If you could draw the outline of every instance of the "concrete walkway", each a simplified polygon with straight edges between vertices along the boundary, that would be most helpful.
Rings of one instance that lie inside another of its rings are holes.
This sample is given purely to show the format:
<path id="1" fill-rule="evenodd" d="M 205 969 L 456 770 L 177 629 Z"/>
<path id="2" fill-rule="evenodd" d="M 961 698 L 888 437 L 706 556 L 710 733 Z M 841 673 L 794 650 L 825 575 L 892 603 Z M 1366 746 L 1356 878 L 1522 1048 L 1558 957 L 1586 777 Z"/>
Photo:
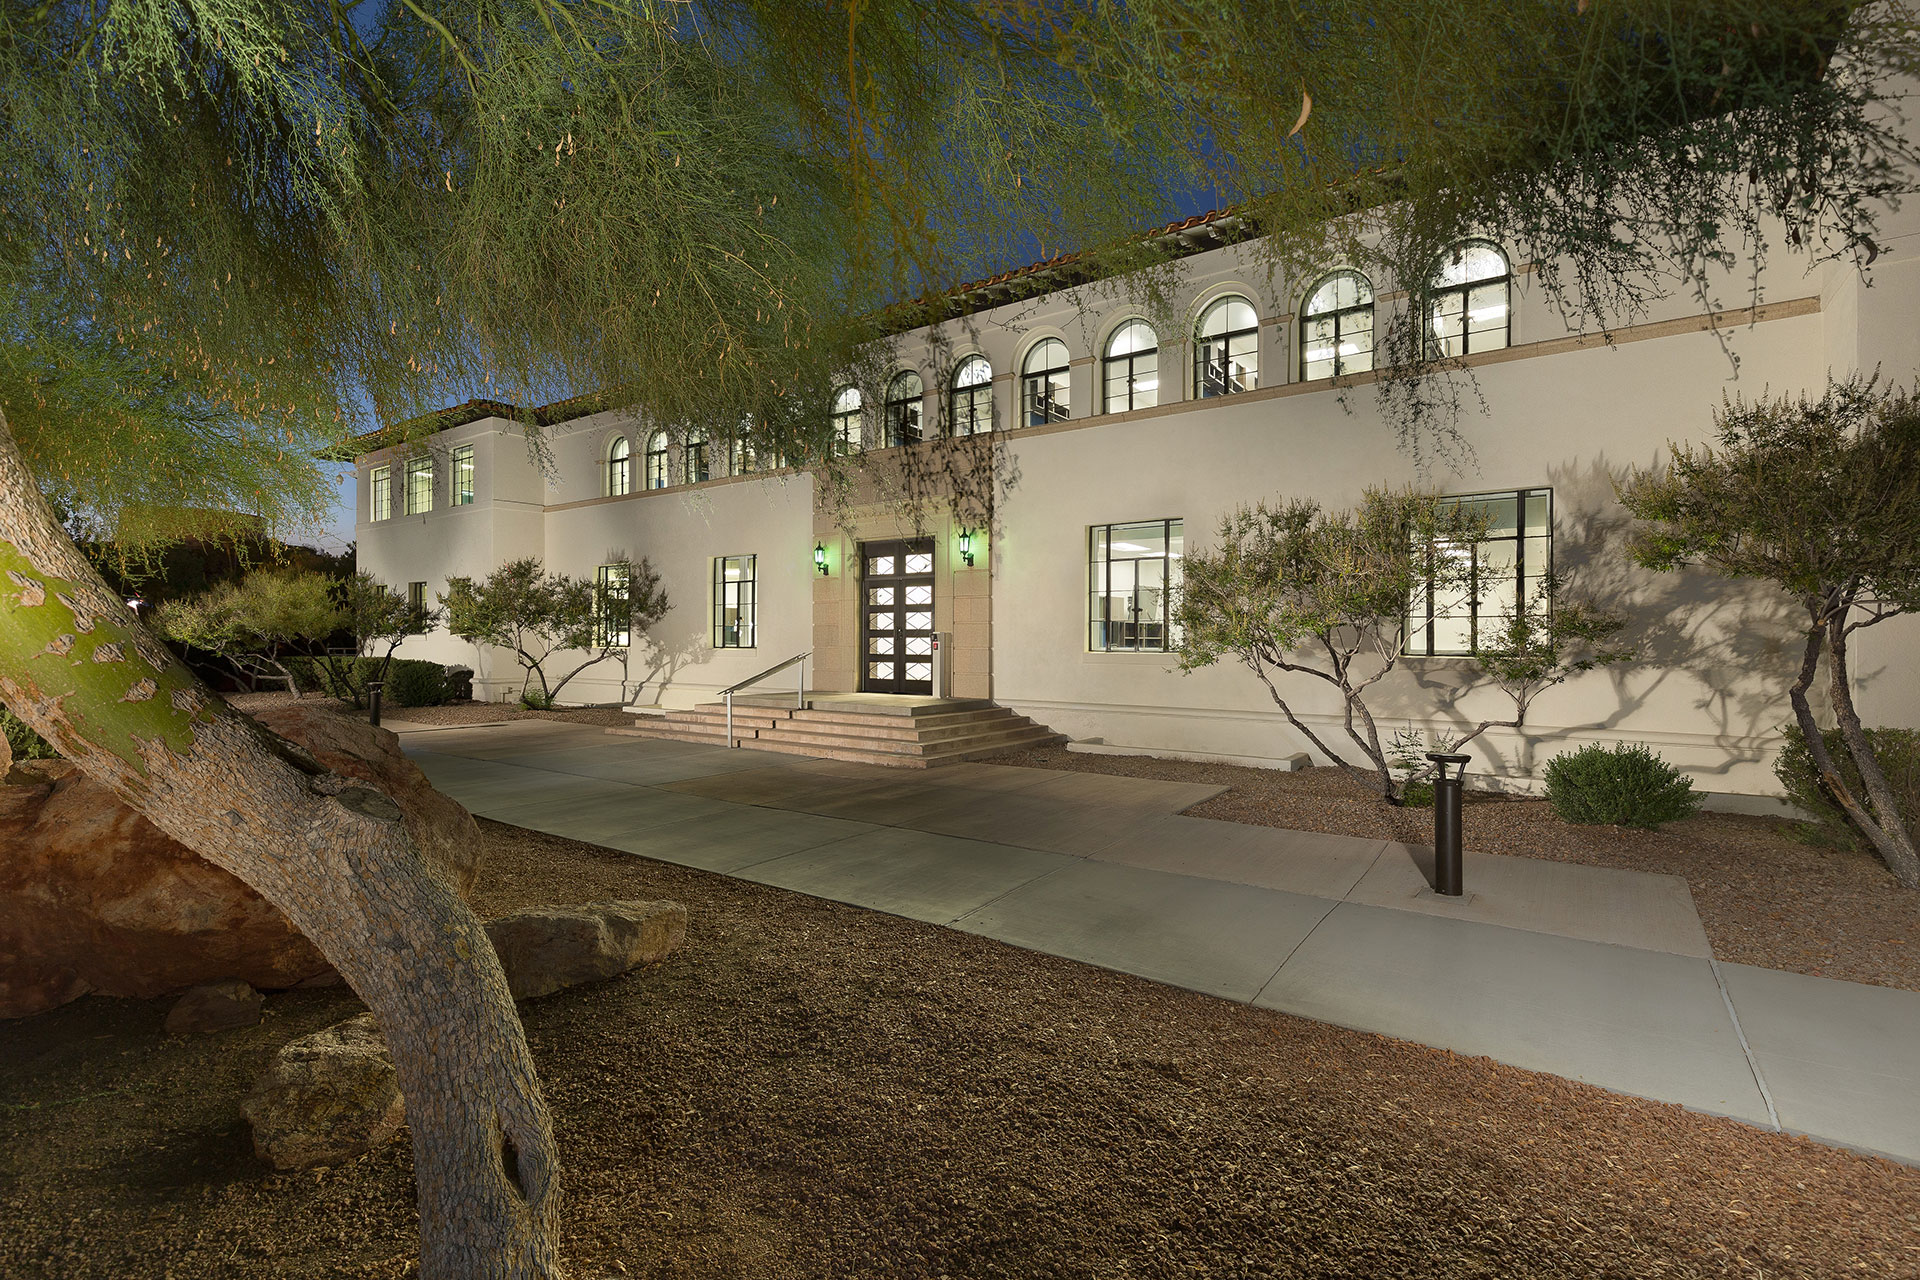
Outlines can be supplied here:
<path id="1" fill-rule="evenodd" d="M 1429 849 L 1178 816 L 1223 788 L 975 763 L 919 773 L 607 734 L 556 722 L 524 720 L 496 726 L 439 729 L 389 722 L 434 784 L 487 818 L 954 928 L 1255 1005 L 1513 1064 L 1920 1164 L 1920 1097 L 1910 1074 L 1920 1055 L 1920 994 L 1713 961 L 1685 881 L 1675 877 L 1468 853 L 1465 899 L 1440 899 L 1428 888 Z"/>

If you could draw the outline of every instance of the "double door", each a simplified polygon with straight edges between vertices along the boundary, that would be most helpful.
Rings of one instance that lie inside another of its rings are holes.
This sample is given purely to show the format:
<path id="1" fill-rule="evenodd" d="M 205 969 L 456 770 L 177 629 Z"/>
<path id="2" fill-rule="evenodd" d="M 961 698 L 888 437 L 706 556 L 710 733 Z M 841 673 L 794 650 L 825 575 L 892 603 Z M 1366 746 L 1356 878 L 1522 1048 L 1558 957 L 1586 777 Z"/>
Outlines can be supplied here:
<path id="1" fill-rule="evenodd" d="M 931 694 L 933 690 L 934 599 L 933 538 L 862 543 L 861 691 L 906 694 Z"/>

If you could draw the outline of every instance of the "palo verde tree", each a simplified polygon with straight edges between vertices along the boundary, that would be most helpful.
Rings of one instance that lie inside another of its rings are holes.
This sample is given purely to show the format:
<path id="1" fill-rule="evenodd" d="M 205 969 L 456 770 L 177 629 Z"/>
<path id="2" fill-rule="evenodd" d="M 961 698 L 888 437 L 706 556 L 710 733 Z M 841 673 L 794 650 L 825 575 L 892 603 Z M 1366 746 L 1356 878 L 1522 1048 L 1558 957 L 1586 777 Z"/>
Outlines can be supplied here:
<path id="1" fill-rule="evenodd" d="M 1550 298 L 1635 300 L 1615 282 L 1652 267 L 1691 281 L 1784 235 L 1823 253 L 1873 255 L 1875 209 L 1909 184 L 1890 87 L 1920 62 L 1905 7 L 1754 0 L 1330 0 L 1310 8 L 1155 0 L 1119 6 L 1016 0 L 878 0 L 845 8 L 777 0 L 401 0 L 382 6 L 292 0 L 57 0 L 0 7 L 0 296 L 0 702 L 162 828 L 259 889 L 308 934 L 380 1017 L 407 1097 L 420 1202 L 424 1277 L 554 1275 L 556 1152 L 522 1032 L 496 962 L 470 911 L 423 871 L 387 803 L 267 735 L 192 681 L 75 551 L 54 510 L 90 510 L 121 544 L 318 515 L 329 492 L 313 453 L 378 420 L 405 424 L 382 442 L 408 444 L 434 429 L 429 409 L 475 395 L 529 405 L 573 392 L 720 440 L 744 430 L 762 458 L 828 459 L 835 378 L 875 334 L 949 316 L 946 289 L 1004 264 L 1076 249 L 1089 280 L 1163 259 L 1132 232 L 1167 220 L 1172 190 L 1206 190 L 1284 263 L 1382 254 L 1414 282 L 1429 248 L 1476 229 L 1536 260 Z"/>
<path id="2" fill-rule="evenodd" d="M 509 649 L 524 670 L 521 699 L 529 706 L 552 707 L 564 687 L 582 672 L 606 660 L 624 656 L 648 628 L 664 618 L 671 605 L 650 562 L 619 557 L 602 567 L 598 582 L 545 571 L 539 559 L 527 558 L 508 562 L 477 583 L 461 576 L 450 580 L 448 592 L 440 596 L 450 632 L 472 644 Z M 548 673 L 547 664 L 560 653 L 578 654 L 581 659 L 563 673 Z M 536 678 L 541 686 L 537 695 L 529 687 Z"/>
<path id="3" fill-rule="evenodd" d="M 1862 629 L 1920 608 L 1920 395 L 1881 389 L 1871 377 L 1831 383 L 1823 395 L 1727 402 L 1716 416 L 1718 447 L 1671 444 L 1667 466 L 1631 470 L 1620 484 L 1620 501 L 1645 524 L 1634 533 L 1633 555 L 1640 564 L 1665 571 L 1697 566 L 1724 576 L 1772 584 L 1798 602 L 1805 617 L 1805 634 L 1789 700 L 1825 794 L 1906 888 L 1920 888 L 1920 855 L 1855 706 L 1849 664 L 1851 638 Z M 1810 696 L 1825 657 L 1830 708 L 1862 785 L 1849 786 L 1821 732 Z"/>
<path id="4" fill-rule="evenodd" d="M 333 597 L 333 583 L 318 573 L 269 569 L 224 582 L 196 596 L 165 602 L 154 614 L 153 629 L 166 639 L 217 655 L 251 683 L 266 675 L 282 680 L 290 693 L 303 692 L 289 658 L 312 657 L 343 624 L 344 618 Z"/>

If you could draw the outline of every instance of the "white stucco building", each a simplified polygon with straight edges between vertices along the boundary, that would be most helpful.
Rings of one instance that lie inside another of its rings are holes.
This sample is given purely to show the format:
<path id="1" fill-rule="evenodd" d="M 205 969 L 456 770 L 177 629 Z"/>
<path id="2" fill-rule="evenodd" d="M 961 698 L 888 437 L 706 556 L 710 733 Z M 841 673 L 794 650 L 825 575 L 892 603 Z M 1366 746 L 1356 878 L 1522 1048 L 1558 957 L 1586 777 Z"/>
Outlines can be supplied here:
<path id="1" fill-rule="evenodd" d="M 1789 600 L 1703 575 L 1643 573 L 1626 563 L 1613 479 L 1624 466 L 1658 461 L 1668 442 L 1706 439 L 1723 396 L 1809 391 L 1860 369 L 1910 383 L 1920 368 L 1920 221 L 1890 214 L 1872 273 L 1778 253 L 1757 281 L 1729 276 L 1717 315 L 1680 296 L 1608 336 L 1572 331 L 1541 295 L 1534 269 L 1486 243 L 1469 244 L 1436 265 L 1438 328 L 1478 381 L 1458 424 L 1473 457 L 1420 472 L 1380 415 L 1369 373 L 1373 331 L 1408 300 L 1403 282 L 1357 278 L 1334 263 L 1304 279 L 1274 280 L 1226 218 L 1198 218 L 1161 232 L 1183 247 L 1173 318 L 1147 315 L 1122 287 L 1085 286 L 1000 302 L 991 286 L 964 294 L 965 317 L 899 336 L 892 372 L 839 419 L 866 450 L 885 450 L 899 430 L 992 430 L 1003 447 L 994 527 L 968 530 L 937 510 L 917 529 L 895 504 L 828 504 L 806 469 L 731 474 L 720 445 L 684 441 L 620 413 L 548 414 L 552 469 L 544 472 L 499 406 L 467 405 L 429 442 L 359 456 L 358 563 L 386 582 L 432 595 L 522 555 L 578 576 L 622 555 L 650 558 L 676 605 L 622 670 L 607 663 L 569 686 L 572 700 L 690 706 L 782 659 L 811 650 L 813 689 L 929 691 L 917 650 L 932 632 L 949 636 L 950 693 L 1005 704 L 1081 742 L 1164 753 L 1276 762 L 1308 748 L 1246 671 L 1229 663 L 1182 676 L 1168 653 L 1163 607 L 1184 549 L 1210 540 L 1221 516 L 1241 504 L 1299 495 L 1348 506 L 1370 485 L 1415 485 L 1492 502 L 1501 562 L 1524 591 L 1549 563 L 1577 592 L 1633 617 L 1642 660 L 1579 677 L 1539 698 L 1529 717 L 1531 746 L 1495 731 L 1475 745 L 1478 773 L 1526 779 L 1556 752 L 1594 740 L 1646 742 L 1713 792 L 1761 796 L 1777 789 L 1770 769 L 1799 643 Z M 1442 613 L 1368 702 L 1385 728 L 1504 718 L 1508 705 L 1458 652 L 1471 616 Z M 1901 620 L 1861 633 L 1855 675 L 1868 722 L 1920 725 L 1920 683 L 1910 657 L 1920 630 Z M 521 674 L 512 661 L 439 633 L 408 641 L 401 654 L 475 666 L 478 697 L 517 694 Z M 1292 680 L 1295 705 L 1337 733 L 1338 704 L 1308 679 Z M 1512 585 L 1492 583 L 1481 607 L 1511 597 Z"/>

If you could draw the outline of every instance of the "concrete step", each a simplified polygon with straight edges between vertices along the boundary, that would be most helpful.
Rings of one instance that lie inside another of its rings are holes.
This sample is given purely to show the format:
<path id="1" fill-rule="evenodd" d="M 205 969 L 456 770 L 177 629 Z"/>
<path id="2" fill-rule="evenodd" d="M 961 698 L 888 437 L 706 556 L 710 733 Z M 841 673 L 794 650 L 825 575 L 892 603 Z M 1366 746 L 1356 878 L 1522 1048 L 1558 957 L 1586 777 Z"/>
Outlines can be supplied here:
<path id="1" fill-rule="evenodd" d="M 985 723 L 953 725 L 916 732 L 909 730 L 881 731 L 845 726 L 819 726 L 796 720 L 763 732 L 759 736 L 787 742 L 810 742 L 822 745 L 843 745 L 886 751 L 925 752 L 966 742 L 996 738 L 1037 728 L 1024 717 L 994 719 Z"/>
<path id="2" fill-rule="evenodd" d="M 711 730 L 663 725 L 659 726 L 637 726 L 631 729 L 612 728 L 607 732 L 626 736 L 671 740 L 725 746 L 727 739 L 724 729 Z M 734 736 L 737 741 L 751 741 L 753 736 L 752 731 L 741 732 L 737 730 Z"/>
<path id="3" fill-rule="evenodd" d="M 899 715 L 884 715 L 813 709 L 795 711 L 790 717 L 794 722 L 902 732 L 972 723 L 981 723 L 1013 717 L 1015 713 L 1009 708 L 994 707 L 982 709 L 909 716 Z"/>
<path id="4" fill-rule="evenodd" d="M 744 739 L 740 745 L 746 749 L 820 758 L 868 763 L 887 767 L 917 769 L 988 758 L 1015 750 L 1062 744 L 1068 739 L 1042 726 L 1035 727 L 986 740 L 965 740 L 923 752 L 908 752 L 876 750 L 843 743 L 833 745 L 785 741 L 781 736 Z"/>

